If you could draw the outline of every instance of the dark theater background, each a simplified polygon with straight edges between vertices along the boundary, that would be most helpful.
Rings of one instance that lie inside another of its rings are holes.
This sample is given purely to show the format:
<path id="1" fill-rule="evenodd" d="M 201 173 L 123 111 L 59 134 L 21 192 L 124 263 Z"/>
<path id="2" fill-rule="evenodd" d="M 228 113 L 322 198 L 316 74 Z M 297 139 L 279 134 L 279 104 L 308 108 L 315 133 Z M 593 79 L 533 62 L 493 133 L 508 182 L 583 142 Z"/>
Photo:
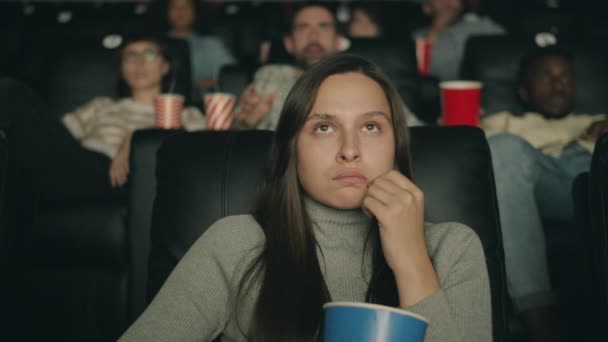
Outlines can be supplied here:
<path id="1" fill-rule="evenodd" d="M 173 63 L 169 91 L 183 95 L 186 105 L 204 110 L 203 95 L 219 91 L 239 96 L 253 79 L 254 71 L 265 64 L 288 63 L 291 58 L 281 43 L 290 12 L 299 1 L 261 0 L 247 1 L 197 0 L 196 33 L 215 37 L 214 57 L 219 65 L 197 79 L 200 69 L 187 41 L 173 35 L 167 19 L 167 0 L 0 0 L 0 341 L 116 341 L 144 309 L 174 264 L 153 265 L 155 254 L 166 250 L 179 256 L 196 236 L 172 232 L 189 221 L 209 224 L 210 219 L 191 205 L 229 190 L 209 184 L 186 202 L 173 201 L 173 191 L 156 180 L 171 172 L 160 166 L 156 169 L 156 160 L 162 156 L 178 164 L 179 158 L 157 152 L 164 139 L 179 134 L 174 130 L 147 129 L 136 132 L 131 150 L 128 185 L 102 192 L 92 179 L 77 180 L 61 172 L 44 171 L 50 163 L 65 163 L 77 169 L 75 145 L 68 145 L 59 160 L 50 153 L 39 160 L 17 148 L 35 144 L 22 136 L 13 121 L 26 107 L 54 121 L 97 96 L 119 97 L 117 53 L 127 37 L 143 33 L 166 37 L 168 53 Z M 518 67 L 526 50 L 555 45 L 571 52 L 577 73 L 577 110 L 583 113 L 608 113 L 608 3 L 601 0 L 462 0 L 463 12 L 472 21 L 490 18 L 503 32 L 499 34 L 470 35 L 462 47 L 462 61 L 451 78 L 483 81 L 481 105 L 486 113 L 522 110 L 517 95 Z M 608 341 L 608 181 L 608 137 L 597 142 L 591 169 L 564 186 L 572 188 L 576 218 L 567 221 L 545 220 L 549 270 L 560 308 L 562 341 Z M 345 33 L 344 49 L 375 61 L 393 77 L 404 100 L 424 125 L 436 128 L 441 111 L 440 89 L 441 75 L 421 71 L 420 47 L 414 42 L 413 33 L 431 23 L 421 8 L 423 0 L 361 1 L 327 1 L 336 11 L 339 31 Z M 474 228 L 482 238 L 490 270 L 495 341 L 529 342 L 525 326 L 507 296 L 503 253 L 499 234 Z M 370 8 L 381 27 L 381 37 L 351 37 L 348 28 L 355 7 Z M 238 208 L 248 208 L 257 173 L 239 168 L 237 176 L 230 174 L 217 178 L 221 183 L 233 176 L 232 185 L 245 188 L 247 196 L 235 199 Z M 221 147 L 206 149 L 213 170 L 238 157 L 259 169 L 257 152 L 226 153 Z M 104 178 L 109 163 L 88 155 Z M 232 214 L 236 212 L 223 197 L 218 212 Z M 488 177 L 491 188 L 487 208 L 495 204 L 493 178 Z M 194 168 L 170 174 L 175 178 L 194 174 Z M 54 136 L 37 134 L 37 144 L 45 144 Z M 426 163 L 428 151 L 415 155 L 415 162 Z M 24 127 L 40 127 L 43 121 L 31 120 Z M 448 163 L 442 150 L 432 156 Z M 239 139 L 227 137 L 222 143 L 233 144 Z M 252 142 L 266 144 L 268 135 Z M 412 139 L 423 141 L 418 130 Z M 75 188 L 71 195 L 63 190 L 67 187 Z M 477 188 L 465 196 L 476 197 Z M 462 194 L 470 189 L 461 185 Z"/>

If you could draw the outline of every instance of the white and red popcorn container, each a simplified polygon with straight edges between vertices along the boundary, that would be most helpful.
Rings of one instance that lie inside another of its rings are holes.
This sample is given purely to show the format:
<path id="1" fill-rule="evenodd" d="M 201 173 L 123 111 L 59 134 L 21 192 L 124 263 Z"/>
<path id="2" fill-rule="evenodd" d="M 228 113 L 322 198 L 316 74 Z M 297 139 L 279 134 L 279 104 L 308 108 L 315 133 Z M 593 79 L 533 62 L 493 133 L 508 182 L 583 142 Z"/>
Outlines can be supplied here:
<path id="1" fill-rule="evenodd" d="M 155 99 L 156 121 L 156 127 L 163 129 L 177 129 L 181 128 L 181 115 L 184 105 L 184 96 L 177 94 L 161 94 Z"/>
<path id="2" fill-rule="evenodd" d="M 207 129 L 214 130 L 227 130 L 232 127 L 233 119 L 233 114 L 235 103 L 235 96 L 228 93 L 212 93 L 204 96 L 204 106 L 207 124 Z"/>

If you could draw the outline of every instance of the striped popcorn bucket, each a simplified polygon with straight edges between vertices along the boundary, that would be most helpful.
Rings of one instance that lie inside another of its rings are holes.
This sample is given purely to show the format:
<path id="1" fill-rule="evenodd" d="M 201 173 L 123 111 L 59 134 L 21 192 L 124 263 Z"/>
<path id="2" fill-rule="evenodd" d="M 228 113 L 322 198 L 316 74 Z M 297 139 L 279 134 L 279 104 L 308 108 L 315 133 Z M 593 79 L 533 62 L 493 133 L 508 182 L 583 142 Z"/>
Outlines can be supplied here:
<path id="1" fill-rule="evenodd" d="M 231 128 L 233 120 L 233 111 L 235 104 L 235 96 L 227 93 L 215 93 L 211 94 L 204 95 L 204 104 L 207 123 L 207 129 L 214 130 L 227 130 Z"/>
<path id="2" fill-rule="evenodd" d="M 181 128 L 181 114 L 184 104 L 184 98 L 182 95 L 174 94 L 162 94 L 156 98 L 155 102 L 156 116 L 156 127 L 163 129 L 177 129 Z"/>

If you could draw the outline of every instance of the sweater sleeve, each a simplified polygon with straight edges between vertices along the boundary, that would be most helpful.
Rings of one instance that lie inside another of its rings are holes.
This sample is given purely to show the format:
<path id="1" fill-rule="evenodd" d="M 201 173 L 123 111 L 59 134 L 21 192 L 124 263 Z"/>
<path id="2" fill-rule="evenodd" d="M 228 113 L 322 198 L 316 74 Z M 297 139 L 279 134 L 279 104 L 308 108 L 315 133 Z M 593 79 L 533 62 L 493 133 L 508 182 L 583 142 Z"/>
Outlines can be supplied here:
<path id="1" fill-rule="evenodd" d="M 261 92 L 261 90 L 269 88 L 269 85 L 272 86 L 274 77 L 278 70 L 276 65 L 267 65 L 258 69 L 254 74 L 253 80 L 251 84 L 255 87 L 257 93 L 263 97 L 263 98 L 267 98 L 268 94 Z M 240 96 L 234 112 L 235 114 L 235 127 L 238 129 L 268 129 L 265 127 L 260 127 L 263 123 L 265 118 L 272 116 L 275 106 L 273 105 L 270 110 L 258 123 L 256 127 L 250 127 L 236 119 L 240 110 Z M 276 98 L 273 103 L 278 101 Z"/>
<path id="2" fill-rule="evenodd" d="M 62 118 L 62 122 L 75 139 L 81 140 L 84 135 L 88 133 L 88 129 L 91 123 L 96 117 L 99 110 L 102 110 L 113 104 L 112 98 L 104 97 L 98 97 L 79 107 L 72 112 L 66 113 Z"/>
<path id="3" fill-rule="evenodd" d="M 500 113 L 491 114 L 484 116 L 481 121 L 481 126 L 485 133 L 487 137 L 489 137 L 503 133 L 506 133 L 508 129 L 508 124 L 509 118 L 511 114 L 507 112 L 498 112 Z"/>
<path id="4" fill-rule="evenodd" d="M 471 342 L 492 341 L 491 302 L 491 297 L 488 277 L 484 254 L 480 240 L 474 232 L 467 228 L 469 232 L 464 236 L 455 238 L 454 236 L 444 239 L 441 249 L 450 250 L 447 244 L 454 248 L 453 252 L 443 254 L 440 261 L 434 260 L 441 285 L 441 289 L 429 297 L 406 309 L 426 317 L 430 320 L 426 334 L 425 341 L 429 342 L 442 341 L 464 341 Z M 439 269 L 444 268 L 451 258 L 449 269 L 444 271 Z"/>
<path id="5" fill-rule="evenodd" d="M 221 334 L 227 324 L 233 305 L 234 283 L 239 277 L 235 273 L 237 261 L 242 259 L 251 249 L 246 245 L 258 239 L 247 233 L 249 227 L 243 227 L 243 219 L 225 218 L 213 224 L 189 250 L 180 261 L 156 296 L 145 311 L 118 341 L 209 341 Z"/>

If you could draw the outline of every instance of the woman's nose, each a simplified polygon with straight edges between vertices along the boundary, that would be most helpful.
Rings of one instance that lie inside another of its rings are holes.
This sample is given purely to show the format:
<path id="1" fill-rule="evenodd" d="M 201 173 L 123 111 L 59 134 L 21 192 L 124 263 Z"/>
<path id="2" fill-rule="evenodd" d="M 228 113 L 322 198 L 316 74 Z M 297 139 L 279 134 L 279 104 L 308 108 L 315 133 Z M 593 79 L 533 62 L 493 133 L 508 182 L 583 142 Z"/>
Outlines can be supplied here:
<path id="1" fill-rule="evenodd" d="M 342 140 L 342 145 L 338 157 L 339 161 L 345 162 L 358 160 L 360 157 L 359 140 L 357 135 L 345 135 Z"/>

